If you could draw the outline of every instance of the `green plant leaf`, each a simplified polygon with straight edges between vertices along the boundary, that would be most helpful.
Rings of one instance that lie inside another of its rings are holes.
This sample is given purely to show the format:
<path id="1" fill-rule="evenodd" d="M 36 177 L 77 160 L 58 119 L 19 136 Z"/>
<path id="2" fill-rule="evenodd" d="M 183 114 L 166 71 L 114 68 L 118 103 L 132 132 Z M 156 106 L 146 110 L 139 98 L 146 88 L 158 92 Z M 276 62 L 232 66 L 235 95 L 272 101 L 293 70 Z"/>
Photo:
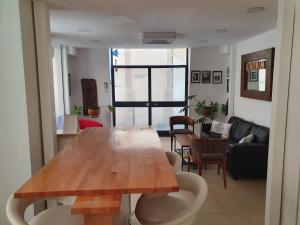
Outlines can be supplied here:
<path id="1" fill-rule="evenodd" d="M 180 109 L 179 113 L 187 112 L 187 110 L 191 107 L 187 105 L 188 106 L 184 106 L 184 107 Z"/>
<path id="2" fill-rule="evenodd" d="M 196 95 L 189 95 L 191 96 L 187 96 L 186 100 L 192 100 L 196 98 L 198 96 Z"/>
<path id="3" fill-rule="evenodd" d="M 114 113 L 115 111 L 115 107 L 114 106 L 108 105 L 108 108 L 110 112 Z"/>

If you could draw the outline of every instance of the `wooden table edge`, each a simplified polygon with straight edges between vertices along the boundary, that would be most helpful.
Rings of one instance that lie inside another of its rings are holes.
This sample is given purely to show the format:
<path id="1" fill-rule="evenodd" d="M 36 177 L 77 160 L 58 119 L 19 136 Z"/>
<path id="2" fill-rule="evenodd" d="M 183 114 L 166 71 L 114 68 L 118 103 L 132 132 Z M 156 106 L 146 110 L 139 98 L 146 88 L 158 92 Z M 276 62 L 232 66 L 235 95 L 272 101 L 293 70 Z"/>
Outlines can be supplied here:
<path id="1" fill-rule="evenodd" d="M 125 194 L 133 194 L 146 193 L 144 194 L 159 193 L 178 192 L 179 188 L 178 183 L 177 185 L 170 187 L 162 187 L 157 190 L 153 190 L 153 188 L 140 188 L 132 189 L 129 191 L 125 189 L 116 189 L 108 191 L 106 190 L 95 190 L 75 191 L 77 190 L 70 191 L 56 192 L 58 191 L 37 192 L 18 192 L 18 191 L 14 193 L 14 198 L 51 198 L 55 197 L 76 196 L 95 196 L 104 195 Z"/>

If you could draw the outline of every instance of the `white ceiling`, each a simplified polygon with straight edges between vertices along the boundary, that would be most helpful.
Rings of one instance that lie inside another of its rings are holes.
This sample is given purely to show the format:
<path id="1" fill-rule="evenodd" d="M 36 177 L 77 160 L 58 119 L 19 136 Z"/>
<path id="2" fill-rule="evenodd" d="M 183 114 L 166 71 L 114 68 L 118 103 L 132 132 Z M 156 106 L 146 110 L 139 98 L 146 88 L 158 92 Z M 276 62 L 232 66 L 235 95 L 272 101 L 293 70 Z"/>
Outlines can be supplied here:
<path id="1" fill-rule="evenodd" d="M 53 42 L 61 43 L 83 47 L 104 47 L 115 48 L 163 47 L 165 46 L 141 45 L 142 32 L 177 32 L 177 37 L 171 47 L 219 46 L 231 43 L 248 38 L 276 27 L 277 7 L 277 0 L 48 0 L 52 8 L 50 16 L 52 38 Z M 246 12 L 249 7 L 264 6 L 267 10 L 254 14 L 250 14 Z M 228 31 L 224 33 L 216 33 L 215 29 L 227 29 Z M 89 32 L 79 32 L 80 29 L 89 30 Z M 208 43 L 200 43 L 201 40 L 208 40 Z"/>

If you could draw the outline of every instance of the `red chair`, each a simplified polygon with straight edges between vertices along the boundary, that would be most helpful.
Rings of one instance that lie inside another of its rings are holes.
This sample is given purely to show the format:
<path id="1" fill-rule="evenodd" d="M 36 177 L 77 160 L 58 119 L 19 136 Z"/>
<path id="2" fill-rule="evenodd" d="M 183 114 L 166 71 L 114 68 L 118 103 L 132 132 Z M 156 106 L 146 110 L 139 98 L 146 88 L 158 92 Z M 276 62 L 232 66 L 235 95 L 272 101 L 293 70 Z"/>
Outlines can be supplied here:
<path id="1" fill-rule="evenodd" d="M 103 124 L 97 121 L 85 119 L 78 119 L 78 121 L 80 129 L 84 129 L 90 127 L 103 127 Z"/>

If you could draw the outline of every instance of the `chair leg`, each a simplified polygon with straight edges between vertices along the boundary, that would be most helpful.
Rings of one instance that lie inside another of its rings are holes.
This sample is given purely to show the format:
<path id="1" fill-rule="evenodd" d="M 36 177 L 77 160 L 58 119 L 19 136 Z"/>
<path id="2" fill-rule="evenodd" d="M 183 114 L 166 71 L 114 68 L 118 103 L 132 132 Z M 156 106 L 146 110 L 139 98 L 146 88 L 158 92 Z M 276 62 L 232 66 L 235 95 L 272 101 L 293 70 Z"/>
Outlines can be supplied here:
<path id="1" fill-rule="evenodd" d="M 218 163 L 218 174 L 220 174 L 220 167 L 221 167 L 220 163 Z"/>
<path id="2" fill-rule="evenodd" d="M 183 170 L 184 159 L 183 152 L 184 150 L 182 146 L 181 150 L 182 164 L 182 172 Z"/>
<path id="3" fill-rule="evenodd" d="M 171 153 L 173 150 L 173 136 L 171 134 Z"/>
<path id="4" fill-rule="evenodd" d="M 199 175 L 202 176 L 202 166 L 203 168 L 202 162 L 199 161 L 198 165 Z"/>
<path id="5" fill-rule="evenodd" d="M 226 160 L 222 160 L 221 164 L 222 168 L 223 179 L 224 183 L 224 187 L 227 188 L 226 173 L 227 175 L 226 166 Z"/>
<path id="6" fill-rule="evenodd" d="M 174 151 L 176 151 L 176 137 L 174 135 L 173 139 L 174 138 L 173 142 L 174 144 Z"/>

